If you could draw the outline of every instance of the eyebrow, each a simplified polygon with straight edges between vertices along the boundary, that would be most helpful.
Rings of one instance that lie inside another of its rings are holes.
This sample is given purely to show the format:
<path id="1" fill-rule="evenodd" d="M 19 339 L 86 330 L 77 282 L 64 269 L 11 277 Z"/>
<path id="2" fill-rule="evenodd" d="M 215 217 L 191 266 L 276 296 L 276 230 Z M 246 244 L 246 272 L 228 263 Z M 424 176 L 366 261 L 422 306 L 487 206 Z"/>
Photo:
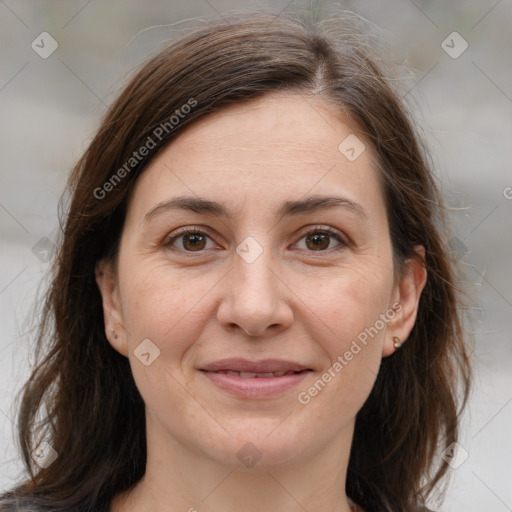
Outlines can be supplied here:
<path id="1" fill-rule="evenodd" d="M 275 213 L 276 219 L 282 219 L 283 217 L 315 212 L 340 207 L 346 208 L 361 217 L 367 219 L 368 217 L 364 209 L 360 204 L 346 198 L 338 196 L 327 196 L 315 195 L 302 200 L 290 201 L 286 201 Z M 149 211 L 145 216 L 145 221 L 149 221 L 153 217 L 158 214 L 173 209 L 179 209 L 196 212 L 202 214 L 212 215 L 224 218 L 230 218 L 231 215 L 224 205 L 218 202 L 194 196 L 180 196 L 158 204 Z"/>

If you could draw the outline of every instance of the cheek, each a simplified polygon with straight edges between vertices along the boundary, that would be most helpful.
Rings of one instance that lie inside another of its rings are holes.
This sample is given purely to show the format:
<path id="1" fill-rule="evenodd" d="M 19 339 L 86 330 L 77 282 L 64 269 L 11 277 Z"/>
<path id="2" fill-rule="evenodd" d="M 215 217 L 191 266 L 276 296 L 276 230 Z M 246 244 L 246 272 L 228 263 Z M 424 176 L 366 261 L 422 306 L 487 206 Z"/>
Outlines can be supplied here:
<path id="1" fill-rule="evenodd" d="M 355 415 L 366 399 L 372 388 L 379 370 L 382 354 L 382 347 L 388 323 L 395 314 L 389 310 L 389 299 L 393 282 L 390 272 L 368 266 L 357 270 L 353 268 L 328 284 L 324 281 L 318 288 L 316 296 L 310 293 L 307 302 L 311 304 L 313 311 L 318 312 L 323 324 L 329 328 L 322 329 L 322 337 L 316 332 L 316 340 L 328 357 L 326 364 L 313 387 L 301 389 L 305 394 L 301 403 L 313 403 L 320 419 L 334 412 L 340 418 Z"/>
<path id="2" fill-rule="evenodd" d="M 185 275 L 164 264 L 152 266 L 148 265 L 141 266 L 132 265 L 132 270 L 125 273 L 125 286 L 122 292 L 123 315 L 132 347 L 145 338 L 149 338 L 163 350 L 180 350 L 180 340 L 191 340 L 195 332 L 201 328 L 201 322 L 197 320 L 202 314 L 202 300 L 215 283 L 213 276 L 206 272 L 195 278 Z"/>
<path id="3" fill-rule="evenodd" d="M 301 292 L 303 296 L 307 297 L 307 302 L 328 328 L 322 330 L 325 334 L 324 342 L 327 346 L 330 355 L 334 356 L 347 349 L 352 341 L 378 322 L 379 337 L 375 334 L 374 338 L 381 338 L 387 324 L 382 325 L 380 318 L 388 309 L 393 287 L 393 279 L 391 261 L 379 261 L 375 258 L 367 258 L 366 262 L 341 269 L 333 280 L 332 275 L 321 280 L 313 292 L 311 287 L 304 286 Z"/>
<path id="4" fill-rule="evenodd" d="M 119 270 L 122 286 L 122 310 L 130 354 L 129 358 L 133 376 L 139 390 L 146 404 L 150 409 L 161 412 L 170 408 L 181 416 L 186 414 L 183 401 L 183 386 L 187 385 L 190 372 L 184 375 L 180 369 L 184 361 L 189 361 L 192 353 L 197 349 L 195 342 L 200 336 L 209 313 L 206 311 L 208 291 L 212 289 L 217 280 L 207 272 L 194 278 L 185 277 L 175 270 L 164 264 L 138 266 L 127 261 Z M 153 353 L 158 355 L 153 359 L 151 344 L 149 349 L 151 363 L 145 366 L 137 356 L 139 347 L 142 341 L 149 339 L 159 349 Z"/>

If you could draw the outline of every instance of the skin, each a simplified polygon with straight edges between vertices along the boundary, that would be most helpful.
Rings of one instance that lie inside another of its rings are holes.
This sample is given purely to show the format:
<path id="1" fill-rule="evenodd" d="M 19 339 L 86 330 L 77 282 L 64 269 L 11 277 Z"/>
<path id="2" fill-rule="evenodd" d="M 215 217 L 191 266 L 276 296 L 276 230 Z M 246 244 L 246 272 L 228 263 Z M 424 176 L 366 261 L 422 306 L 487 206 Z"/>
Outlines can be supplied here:
<path id="1" fill-rule="evenodd" d="M 151 162 L 138 181 L 130 201 L 116 264 L 98 263 L 97 280 L 103 299 L 106 332 L 112 346 L 129 359 L 135 381 L 146 405 L 148 455 L 146 476 L 133 488 L 113 501 L 112 511 L 180 511 L 217 512 L 222 510 L 350 512 L 344 486 L 356 415 L 372 389 L 382 358 L 394 354 L 393 336 L 405 341 L 415 322 L 419 299 L 427 274 L 422 264 L 410 259 L 401 278 L 394 276 L 391 243 L 383 195 L 369 144 L 357 160 L 349 161 L 337 148 L 342 140 L 357 129 L 320 99 L 307 99 L 292 93 L 274 93 L 259 100 L 226 108 L 190 126 Z M 201 365 L 228 357 L 277 358 L 302 362 L 313 369 L 297 387 L 269 399 L 234 398 L 217 388 L 197 370 Z M 300 403 L 296 395 L 312 386 L 361 333 L 398 302 L 401 307 L 370 342 L 307 404 Z M 274 212 L 284 201 L 301 199 L 313 195 L 339 195 L 359 204 L 366 214 L 361 216 L 345 206 L 276 219 Z M 145 222 L 145 215 L 160 203 L 185 194 L 221 202 L 232 215 L 228 218 L 182 210 L 159 209 Z M 184 236 L 168 243 L 169 237 L 185 226 L 201 228 L 207 236 L 198 251 Z M 334 228 L 347 245 L 330 236 L 319 251 L 305 232 L 324 226 Z M 251 264 L 237 254 L 236 247 L 250 235 L 264 250 Z M 146 367 L 133 352 L 148 337 L 161 353 Z M 236 455 L 246 443 L 252 443 L 263 456 L 253 467 L 246 467 Z"/>

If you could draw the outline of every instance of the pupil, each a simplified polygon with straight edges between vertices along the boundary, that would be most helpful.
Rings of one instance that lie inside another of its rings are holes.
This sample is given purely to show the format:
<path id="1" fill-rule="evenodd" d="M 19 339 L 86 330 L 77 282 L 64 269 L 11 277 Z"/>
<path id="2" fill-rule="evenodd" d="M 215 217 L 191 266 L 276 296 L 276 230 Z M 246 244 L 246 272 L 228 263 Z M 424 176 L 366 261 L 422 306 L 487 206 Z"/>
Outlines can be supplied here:
<path id="1" fill-rule="evenodd" d="M 185 236 L 184 244 L 186 247 L 186 245 L 191 243 L 192 248 L 203 248 L 199 246 L 201 246 L 201 242 L 203 242 L 203 236 L 199 234 L 189 234 Z"/>
<path id="2" fill-rule="evenodd" d="M 316 234 L 308 236 L 309 241 L 314 240 L 313 245 L 314 245 L 314 249 L 318 250 L 319 249 L 323 249 L 327 248 L 329 244 L 329 240 L 327 235 L 323 234 Z"/>

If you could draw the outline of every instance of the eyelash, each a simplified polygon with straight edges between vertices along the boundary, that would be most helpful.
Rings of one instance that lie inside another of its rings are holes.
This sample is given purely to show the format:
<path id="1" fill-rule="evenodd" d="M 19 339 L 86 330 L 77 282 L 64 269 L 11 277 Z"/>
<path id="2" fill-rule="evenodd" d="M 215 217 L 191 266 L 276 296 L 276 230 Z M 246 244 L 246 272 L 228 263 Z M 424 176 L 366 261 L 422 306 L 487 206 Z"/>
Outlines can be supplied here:
<path id="1" fill-rule="evenodd" d="M 300 240 L 311 234 L 317 234 L 319 233 L 328 235 L 336 239 L 339 243 L 339 245 L 333 248 L 324 250 L 314 251 L 312 250 L 306 251 L 312 253 L 329 253 L 333 251 L 341 250 L 345 248 L 349 245 L 337 231 L 327 226 L 319 226 L 301 234 Z M 198 251 L 188 251 L 184 249 L 179 249 L 172 247 L 172 244 L 181 237 L 188 234 L 196 234 L 205 235 L 212 240 L 212 237 L 203 229 L 192 227 L 185 227 L 173 235 L 165 239 L 163 246 L 184 252 L 193 256 L 195 253 L 200 254 L 204 253 L 205 249 Z"/>

